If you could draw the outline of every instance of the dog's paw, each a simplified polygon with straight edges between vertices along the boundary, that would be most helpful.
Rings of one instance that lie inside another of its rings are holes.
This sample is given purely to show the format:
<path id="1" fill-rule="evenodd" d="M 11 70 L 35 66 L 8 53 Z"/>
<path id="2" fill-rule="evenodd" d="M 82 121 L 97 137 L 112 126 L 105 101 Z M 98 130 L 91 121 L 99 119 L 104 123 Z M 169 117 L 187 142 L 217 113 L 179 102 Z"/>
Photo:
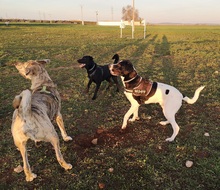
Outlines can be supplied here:
<path id="1" fill-rule="evenodd" d="M 33 181 L 33 179 L 37 177 L 37 175 L 33 173 L 29 174 L 31 175 L 26 176 L 26 181 Z"/>
<path id="2" fill-rule="evenodd" d="M 170 142 L 174 141 L 174 138 L 168 138 L 167 137 L 166 142 Z"/>
<path id="3" fill-rule="evenodd" d="M 137 120 L 138 121 L 141 119 L 138 117 L 134 117 L 128 120 L 131 122 L 133 122 Z"/>
<path id="4" fill-rule="evenodd" d="M 121 128 L 119 131 L 119 133 L 123 134 L 126 133 L 126 128 L 124 129 Z"/>
<path id="5" fill-rule="evenodd" d="M 159 124 L 164 125 L 165 125 L 169 124 L 169 121 L 162 121 L 160 122 L 159 123 Z"/>
<path id="6" fill-rule="evenodd" d="M 65 169 L 65 170 L 72 169 L 72 165 L 70 164 L 66 164 Z"/>
<path id="7" fill-rule="evenodd" d="M 73 139 L 69 136 L 67 136 L 63 138 L 65 142 L 66 141 L 71 141 Z"/>
<path id="8" fill-rule="evenodd" d="M 122 126 L 121 128 L 122 130 L 126 129 L 127 126 Z"/>

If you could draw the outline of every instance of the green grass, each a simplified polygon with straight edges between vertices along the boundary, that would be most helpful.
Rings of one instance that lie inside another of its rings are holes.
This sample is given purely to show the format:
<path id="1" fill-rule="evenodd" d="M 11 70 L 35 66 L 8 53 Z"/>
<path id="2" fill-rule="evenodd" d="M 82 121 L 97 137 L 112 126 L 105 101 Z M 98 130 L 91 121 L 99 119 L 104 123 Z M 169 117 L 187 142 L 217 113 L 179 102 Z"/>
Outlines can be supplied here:
<path id="1" fill-rule="evenodd" d="M 123 36 L 121 40 L 119 27 L 111 27 L 47 24 L 12 24 L 7 27 L 3 23 L 0 27 L 0 132 L 0 189 L 100 189 L 99 184 L 105 184 L 104 189 L 130 190 L 141 189 L 153 190 L 184 189 L 218 189 L 220 172 L 220 152 L 219 130 L 220 116 L 220 26 L 147 26 L 147 32 L 146 39 L 143 39 L 143 27 L 135 27 L 135 39 L 131 39 L 131 27 L 126 27 L 123 31 Z M 21 157 L 14 144 L 10 130 L 13 111 L 11 104 L 14 97 L 24 89 L 30 88 L 30 82 L 21 77 L 13 65 L 14 62 L 46 58 L 51 59 L 51 63 L 47 65 L 48 73 L 57 85 L 62 98 L 62 112 L 67 132 L 75 140 L 67 143 L 62 140 L 58 129 L 55 125 L 60 138 L 61 150 L 65 159 L 73 165 L 73 169 L 69 171 L 64 171 L 57 162 L 51 145 L 44 142 L 40 143 L 40 148 L 35 147 L 33 142 L 29 141 L 28 146 L 29 160 L 34 172 L 39 176 L 32 182 L 26 182 L 24 173 L 17 174 L 13 171 L 16 166 L 22 163 Z M 193 96 L 195 89 L 201 85 L 206 85 L 198 101 L 193 106 L 184 103 L 176 117 L 181 129 L 175 141 L 169 144 L 164 140 L 173 133 L 170 125 L 165 127 L 158 124 L 164 118 L 159 105 L 141 105 L 140 110 L 141 120 L 130 124 L 124 133 L 119 133 L 123 117 L 130 105 L 123 92 L 115 93 L 116 88 L 112 87 L 109 91 L 105 90 L 107 83 L 103 82 L 96 101 L 91 100 L 94 89 L 94 84 L 88 95 L 83 94 L 88 80 L 86 71 L 78 68 L 77 60 L 84 55 L 92 55 L 98 64 L 112 63 L 111 57 L 118 52 L 122 59 L 130 59 L 141 76 L 149 77 L 153 80 L 171 84 L 178 88 L 181 92 L 190 97 Z M 192 160 L 194 164 L 190 169 L 185 166 L 186 160 Z M 98 145 L 92 145 L 91 140 L 98 137 Z M 102 129 L 102 133 L 98 134 L 96 129 Z M 113 168 L 113 172 L 109 172 L 109 168 Z M 209 133 L 209 138 L 203 135 Z"/>

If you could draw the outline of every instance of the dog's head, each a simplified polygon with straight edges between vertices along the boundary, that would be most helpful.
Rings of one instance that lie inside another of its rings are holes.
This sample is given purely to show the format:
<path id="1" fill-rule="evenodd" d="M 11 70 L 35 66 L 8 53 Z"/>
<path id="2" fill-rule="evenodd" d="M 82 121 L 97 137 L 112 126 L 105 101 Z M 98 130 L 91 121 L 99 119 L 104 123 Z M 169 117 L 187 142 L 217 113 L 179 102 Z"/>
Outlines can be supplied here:
<path id="1" fill-rule="evenodd" d="M 19 62 L 15 63 L 15 66 L 21 75 L 25 78 L 31 80 L 35 77 L 39 77 L 38 76 L 43 74 L 44 73 L 48 75 L 46 70 L 45 68 L 45 64 L 50 62 L 50 60 L 48 59 L 43 59 L 45 60 L 33 61 L 35 60 L 30 60 L 26 62 L 22 63 L 23 62 Z"/>
<path id="2" fill-rule="evenodd" d="M 91 56 L 83 56 L 82 58 L 77 60 L 80 65 L 79 64 L 80 68 L 86 68 L 87 70 L 92 68 L 94 65 L 93 57 Z"/>
<path id="3" fill-rule="evenodd" d="M 128 60 L 123 60 L 121 61 L 116 64 L 111 64 L 109 67 L 111 74 L 115 76 L 124 76 L 124 77 L 134 72 L 136 73 L 135 69 L 134 68 L 132 63 Z"/>

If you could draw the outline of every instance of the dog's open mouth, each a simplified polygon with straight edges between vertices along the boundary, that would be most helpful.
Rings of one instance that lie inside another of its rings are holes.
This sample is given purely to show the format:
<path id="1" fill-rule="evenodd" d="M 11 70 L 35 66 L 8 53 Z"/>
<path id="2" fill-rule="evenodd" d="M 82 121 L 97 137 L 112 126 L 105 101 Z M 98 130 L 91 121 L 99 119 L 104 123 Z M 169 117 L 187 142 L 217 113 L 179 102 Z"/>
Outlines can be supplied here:
<path id="1" fill-rule="evenodd" d="M 80 64 L 79 66 L 80 68 L 84 68 L 86 64 Z"/>

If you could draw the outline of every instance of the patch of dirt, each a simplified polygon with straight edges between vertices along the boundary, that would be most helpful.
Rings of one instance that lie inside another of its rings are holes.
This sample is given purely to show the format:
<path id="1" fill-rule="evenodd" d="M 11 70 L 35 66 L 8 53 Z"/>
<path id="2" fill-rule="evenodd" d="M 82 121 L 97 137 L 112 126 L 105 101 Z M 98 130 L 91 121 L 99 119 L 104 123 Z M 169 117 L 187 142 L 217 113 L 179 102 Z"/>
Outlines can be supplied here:
<path id="1" fill-rule="evenodd" d="M 5 171 L 1 171 L 0 176 L 0 183 L 4 183 L 9 184 L 13 182 L 14 181 L 14 177 L 13 175 L 14 169 L 11 167 L 7 167 Z M 0 158 L 0 162 L 1 166 L 6 165 L 5 163 L 11 163 L 11 159 L 9 158 L 7 158 L 7 160 L 2 158 L 1 160 Z"/>
<path id="2" fill-rule="evenodd" d="M 147 139 L 151 138 L 151 131 L 149 130 L 145 131 L 145 133 L 140 135 L 137 134 L 138 130 L 137 129 L 136 131 L 134 127 L 128 127 L 124 130 L 121 130 L 120 126 L 115 126 L 114 128 L 106 129 L 102 128 L 98 128 L 95 132 L 94 134 L 85 134 L 79 135 L 74 138 L 75 144 L 76 144 L 81 147 L 88 148 L 99 145 L 100 146 L 104 146 L 113 147 L 120 146 L 118 145 L 126 146 L 130 144 L 140 144 L 144 143 L 148 140 Z M 97 144 L 91 141 L 95 140 L 93 139 L 97 139 Z"/>
<path id="3" fill-rule="evenodd" d="M 206 158 L 210 157 L 210 153 L 208 151 L 202 150 L 200 151 L 196 151 L 195 153 L 195 157 L 200 158 Z"/>

